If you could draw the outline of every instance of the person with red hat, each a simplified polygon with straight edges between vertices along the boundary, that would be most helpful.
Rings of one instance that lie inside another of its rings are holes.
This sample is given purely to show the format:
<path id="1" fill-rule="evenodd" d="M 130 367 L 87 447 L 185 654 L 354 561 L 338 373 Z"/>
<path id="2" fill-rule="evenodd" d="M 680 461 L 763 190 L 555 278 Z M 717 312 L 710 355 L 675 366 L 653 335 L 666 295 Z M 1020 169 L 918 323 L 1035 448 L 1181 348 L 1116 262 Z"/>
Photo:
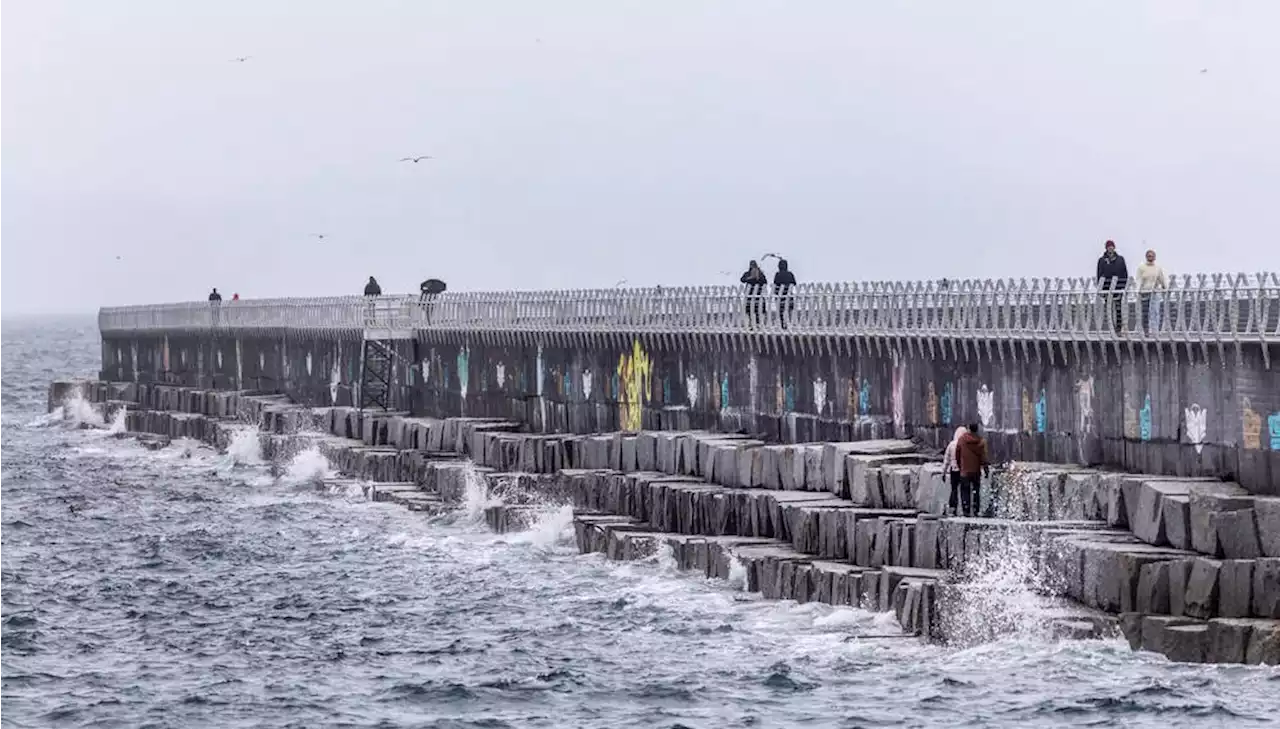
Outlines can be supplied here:
<path id="1" fill-rule="evenodd" d="M 1110 299 L 1113 314 L 1115 331 L 1123 334 L 1122 321 L 1123 298 L 1128 282 L 1129 276 L 1125 259 L 1117 253 L 1115 241 L 1106 240 L 1104 254 L 1098 259 L 1096 274 L 1101 290 L 1108 292 L 1105 296 Z"/>

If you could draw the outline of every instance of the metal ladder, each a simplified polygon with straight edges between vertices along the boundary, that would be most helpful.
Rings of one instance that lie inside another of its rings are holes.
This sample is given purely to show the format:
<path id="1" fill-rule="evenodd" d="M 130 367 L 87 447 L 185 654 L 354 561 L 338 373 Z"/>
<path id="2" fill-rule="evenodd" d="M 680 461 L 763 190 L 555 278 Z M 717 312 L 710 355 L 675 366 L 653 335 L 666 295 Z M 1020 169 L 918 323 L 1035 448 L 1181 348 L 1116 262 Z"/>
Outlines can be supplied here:
<path id="1" fill-rule="evenodd" d="M 366 302 L 364 336 L 362 344 L 359 406 L 361 410 L 369 409 L 392 410 L 394 405 L 394 374 L 395 342 L 414 339 L 411 316 L 403 300 L 379 297 Z"/>

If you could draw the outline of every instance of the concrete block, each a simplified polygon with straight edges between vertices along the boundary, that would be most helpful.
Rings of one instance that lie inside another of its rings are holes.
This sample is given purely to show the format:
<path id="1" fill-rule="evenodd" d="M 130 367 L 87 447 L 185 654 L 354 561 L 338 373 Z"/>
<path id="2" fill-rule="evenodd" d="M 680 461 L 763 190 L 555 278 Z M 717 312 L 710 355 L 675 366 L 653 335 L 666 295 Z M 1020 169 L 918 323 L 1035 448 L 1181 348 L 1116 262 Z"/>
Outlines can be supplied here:
<path id="1" fill-rule="evenodd" d="M 1207 623 L 1198 623 L 1193 624 L 1170 626 L 1165 629 L 1165 642 L 1167 649 L 1164 653 L 1169 660 L 1177 662 L 1196 663 L 1204 663 L 1208 652 L 1209 639 Z"/>
<path id="2" fill-rule="evenodd" d="M 1192 619 L 1179 617 L 1146 615 L 1142 617 L 1141 646 L 1143 650 L 1167 655 L 1171 647 L 1173 640 L 1168 634 L 1169 629 L 1178 626 L 1195 625 L 1201 622 Z"/>
<path id="3" fill-rule="evenodd" d="M 1249 638 L 1249 642 L 1246 648 L 1245 663 L 1252 665 L 1280 665 L 1280 621 L 1268 621 L 1254 621 Z"/>
<path id="4" fill-rule="evenodd" d="M 1153 614 L 1169 614 L 1170 610 L 1169 589 L 1169 561 L 1147 563 L 1140 568 L 1138 585 L 1136 610 L 1140 613 Z"/>
<path id="5" fill-rule="evenodd" d="M 1099 477 L 1098 473 L 1086 472 L 1084 473 L 1069 473 L 1065 475 L 1062 485 L 1063 491 L 1063 500 L 1061 514 L 1065 519 L 1098 520 L 1102 519 L 1098 508 L 1096 495 Z"/>
<path id="6" fill-rule="evenodd" d="M 1121 632 L 1132 650 L 1140 650 L 1142 646 L 1142 630 L 1144 615 L 1138 612 L 1127 612 L 1120 615 L 1120 626 Z"/>
<path id="7" fill-rule="evenodd" d="M 1187 582 L 1186 591 L 1184 595 L 1183 612 L 1189 617 L 1204 619 L 1215 617 L 1219 593 L 1219 578 L 1221 561 L 1201 557 L 1193 559 Z"/>
<path id="8" fill-rule="evenodd" d="M 1253 508 L 1236 510 L 1211 512 L 1209 516 L 1210 524 L 1216 528 L 1219 547 L 1223 556 L 1229 559 L 1255 559 L 1262 556 L 1256 528 Z"/>
<path id="9" fill-rule="evenodd" d="M 914 508 L 922 513 L 940 516 L 944 515 L 949 505 L 950 495 L 950 485 L 949 480 L 942 472 L 942 467 L 940 463 L 932 463 L 919 466 L 916 476 L 916 491 Z"/>
<path id="10" fill-rule="evenodd" d="M 1243 663 L 1254 621 L 1232 618 L 1216 618 L 1208 622 L 1208 629 L 1206 661 L 1212 663 Z"/>
<path id="11" fill-rule="evenodd" d="M 1187 550 L 1191 549 L 1190 524 L 1189 508 L 1190 498 L 1189 494 L 1165 494 L 1161 500 L 1163 520 L 1166 540 L 1169 545 L 1176 548 Z"/>
<path id="12" fill-rule="evenodd" d="M 1251 560 L 1222 560 L 1219 570 L 1219 594 L 1217 616 L 1228 618 L 1236 618 L 1249 617 L 1251 610 L 1251 599 L 1253 576 L 1255 563 Z"/>
<path id="13" fill-rule="evenodd" d="M 1280 619 L 1280 558 L 1264 558 L 1255 561 L 1252 577 L 1252 604 L 1251 611 L 1252 615 L 1262 618 Z"/>
<path id="14" fill-rule="evenodd" d="M 1262 554 L 1268 557 L 1280 557 L 1280 497 L 1257 497 L 1254 502 L 1255 520 Z"/>
<path id="15" fill-rule="evenodd" d="M 1121 477 L 1116 474 L 1099 474 L 1097 497 L 1106 522 L 1109 526 L 1118 527 L 1129 527 L 1127 513 L 1125 509 L 1123 493 L 1121 489 Z"/>
<path id="16" fill-rule="evenodd" d="M 915 543 L 913 551 L 913 567 L 935 569 L 940 568 L 939 547 L 940 523 L 937 519 L 923 518 L 918 519 L 915 528 Z"/>
<path id="17" fill-rule="evenodd" d="M 1187 585 L 1193 560 L 1188 559 L 1169 560 L 1168 565 L 1169 574 L 1170 614 L 1174 616 L 1185 616 L 1185 598 Z"/>
<path id="18" fill-rule="evenodd" d="M 1202 554 L 1214 557 L 1222 556 L 1219 546 L 1216 524 L 1211 522 L 1211 514 L 1221 511 L 1228 511 L 1249 508 L 1253 505 L 1253 500 L 1245 490 L 1234 484 L 1207 482 L 1192 483 L 1189 492 L 1189 509 L 1192 549 Z"/>

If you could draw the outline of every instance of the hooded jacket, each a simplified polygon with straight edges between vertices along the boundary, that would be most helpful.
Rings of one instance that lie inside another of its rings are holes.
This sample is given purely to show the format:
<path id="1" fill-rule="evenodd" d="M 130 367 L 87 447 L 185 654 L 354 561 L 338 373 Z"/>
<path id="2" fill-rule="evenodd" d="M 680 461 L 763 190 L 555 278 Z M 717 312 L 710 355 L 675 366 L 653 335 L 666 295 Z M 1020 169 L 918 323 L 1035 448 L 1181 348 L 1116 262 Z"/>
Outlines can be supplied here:
<path id="1" fill-rule="evenodd" d="M 747 294 L 751 296 L 758 296 L 764 294 L 764 289 L 768 282 L 768 280 L 764 272 L 757 267 L 753 269 L 750 268 L 740 276 L 740 282 L 747 285 Z"/>
<path id="2" fill-rule="evenodd" d="M 1112 289 L 1112 278 L 1116 280 L 1114 286 L 1117 290 L 1126 288 L 1129 276 L 1125 259 L 1118 254 L 1111 256 L 1105 254 L 1098 259 L 1096 275 L 1104 289 Z"/>
<path id="3" fill-rule="evenodd" d="M 370 278 L 364 289 L 364 296 L 381 296 L 382 291 L 375 278 L 371 277 Z"/>
<path id="4" fill-rule="evenodd" d="M 948 476 L 954 471 L 958 471 L 957 450 L 959 441 L 962 436 L 969 432 L 964 426 L 960 426 L 955 429 L 953 438 L 947 446 L 944 452 L 943 461 L 943 472 L 944 476 Z"/>
<path id="5" fill-rule="evenodd" d="M 793 273 L 789 271 L 788 264 L 786 260 L 780 260 L 778 264 L 778 269 L 774 276 L 773 281 L 774 295 L 786 296 L 791 294 L 792 289 L 796 284 L 796 279 Z"/>
<path id="6" fill-rule="evenodd" d="M 956 451 L 956 458 L 961 476 L 972 477 L 980 475 L 983 467 L 989 464 L 987 448 L 985 440 L 975 434 L 966 431 L 958 440 Z"/>

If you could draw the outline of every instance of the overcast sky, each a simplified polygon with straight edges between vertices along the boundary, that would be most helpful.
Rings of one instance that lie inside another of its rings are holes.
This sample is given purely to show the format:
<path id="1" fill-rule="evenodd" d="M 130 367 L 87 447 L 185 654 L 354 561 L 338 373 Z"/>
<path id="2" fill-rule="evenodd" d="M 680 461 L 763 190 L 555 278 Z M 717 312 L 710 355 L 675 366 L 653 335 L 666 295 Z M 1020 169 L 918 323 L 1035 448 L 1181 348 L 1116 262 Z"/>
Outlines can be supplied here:
<path id="1" fill-rule="evenodd" d="M 1147 241 L 1171 272 L 1280 269 L 1280 2 L 1219 0 L 934 2 L 582 1 L 361 2 L 5 0 L 2 20 L 3 312 L 90 311 L 101 305 L 203 299 L 211 286 L 246 297 L 354 294 L 373 273 L 387 292 L 413 290 L 427 276 L 444 278 L 453 290 L 723 283 L 766 250 L 784 253 L 801 281 L 1090 274 L 1105 238 L 1115 238 L 1134 268 Z M 398 162 L 405 155 L 433 155 L 419 164 Z"/>

